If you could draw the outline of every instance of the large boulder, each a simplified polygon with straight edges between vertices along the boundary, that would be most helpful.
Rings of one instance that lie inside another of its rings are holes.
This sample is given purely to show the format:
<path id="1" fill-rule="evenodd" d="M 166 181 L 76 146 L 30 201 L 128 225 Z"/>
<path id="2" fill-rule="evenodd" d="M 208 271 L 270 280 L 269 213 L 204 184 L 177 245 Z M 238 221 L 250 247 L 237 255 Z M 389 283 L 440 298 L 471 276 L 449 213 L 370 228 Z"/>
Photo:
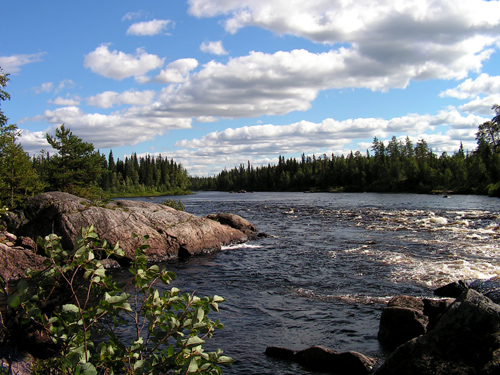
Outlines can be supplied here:
<path id="1" fill-rule="evenodd" d="M 382 366 L 376 371 L 376 375 L 445 375 L 466 374 L 483 375 L 500 373 L 500 306 L 494 303 L 488 298 L 470 288 L 462 293 L 443 315 L 433 330 L 410 341 L 400 346 L 390 355 Z"/>
<path id="2" fill-rule="evenodd" d="M 314 370 L 340 375 L 365 375 L 370 374 L 377 363 L 375 359 L 366 356 L 360 353 L 352 351 L 344 352 L 337 352 L 325 347 L 317 346 L 313 346 L 303 350 L 295 351 L 286 348 L 270 346 L 266 348 L 265 354 L 272 357 L 296 362 L 307 368 Z"/>
<path id="3" fill-rule="evenodd" d="M 395 348 L 414 338 L 427 332 L 435 326 L 440 316 L 448 307 L 454 301 L 449 299 L 441 300 L 424 299 L 411 296 L 401 295 L 393 298 L 389 301 L 387 307 L 382 311 L 378 335 L 378 340 L 388 348 Z"/>
<path id="4" fill-rule="evenodd" d="M 113 244 L 119 243 L 128 258 L 134 258 L 136 248 L 142 241 L 143 236 L 149 236 L 148 244 L 150 248 L 146 250 L 146 254 L 151 261 L 160 261 L 175 257 L 184 257 L 220 249 L 222 245 L 247 241 L 248 235 L 239 230 L 206 218 L 201 218 L 188 213 L 179 211 L 164 205 L 148 202 L 125 200 L 117 200 L 104 205 L 93 205 L 91 201 L 64 192 L 49 192 L 28 199 L 26 207 L 21 214 L 15 216 L 11 214 L 6 222 L 10 230 L 15 231 L 17 235 L 35 238 L 53 233 L 62 237 L 62 245 L 71 250 L 75 238 L 83 227 L 93 226 L 101 239 Z"/>

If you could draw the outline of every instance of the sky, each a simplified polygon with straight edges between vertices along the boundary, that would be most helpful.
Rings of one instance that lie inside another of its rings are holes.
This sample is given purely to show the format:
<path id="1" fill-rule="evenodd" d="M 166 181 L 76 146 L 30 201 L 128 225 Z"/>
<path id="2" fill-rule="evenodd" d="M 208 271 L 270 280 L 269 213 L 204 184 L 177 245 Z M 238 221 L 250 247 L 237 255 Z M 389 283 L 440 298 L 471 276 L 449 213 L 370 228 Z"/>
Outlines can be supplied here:
<path id="1" fill-rule="evenodd" d="M 66 1 L 15 0 L 1 2 L 3 32 L 0 36 L 0 67 L 11 79 L 6 89 L 12 100 L 1 103 L 1 111 L 22 130 L 21 145 L 31 155 L 50 150 L 45 137 L 62 124 L 107 156 L 111 149 L 116 161 L 134 153 L 166 156 L 183 165 L 191 176 L 211 176 L 249 161 L 255 166 L 278 163 L 278 156 L 298 157 L 302 154 L 320 156 L 370 150 L 374 137 L 387 142 L 394 136 L 404 141 L 408 136 L 414 143 L 423 138 L 436 154 L 457 152 L 461 142 L 466 150 L 475 150 L 477 126 L 495 116 L 491 106 L 500 103 L 500 1 L 460 0 L 217 0 L 110 0 Z"/>

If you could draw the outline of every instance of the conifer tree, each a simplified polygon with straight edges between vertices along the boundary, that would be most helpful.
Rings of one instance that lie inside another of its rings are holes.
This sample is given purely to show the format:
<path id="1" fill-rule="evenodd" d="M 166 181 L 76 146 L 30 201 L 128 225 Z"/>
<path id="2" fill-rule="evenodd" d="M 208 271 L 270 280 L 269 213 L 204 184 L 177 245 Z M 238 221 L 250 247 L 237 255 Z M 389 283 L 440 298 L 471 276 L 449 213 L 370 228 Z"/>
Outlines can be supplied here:
<path id="1" fill-rule="evenodd" d="M 92 195 L 92 191 L 96 189 L 102 174 L 104 173 L 103 165 L 105 161 L 105 157 L 98 152 L 94 151 L 94 147 L 91 143 L 83 142 L 82 139 L 73 134 L 64 124 L 55 130 L 55 136 L 46 135 L 47 142 L 57 151 L 57 155 L 52 156 L 47 164 L 47 169 L 48 181 L 51 189 L 68 192 L 73 194 L 87 196 Z"/>

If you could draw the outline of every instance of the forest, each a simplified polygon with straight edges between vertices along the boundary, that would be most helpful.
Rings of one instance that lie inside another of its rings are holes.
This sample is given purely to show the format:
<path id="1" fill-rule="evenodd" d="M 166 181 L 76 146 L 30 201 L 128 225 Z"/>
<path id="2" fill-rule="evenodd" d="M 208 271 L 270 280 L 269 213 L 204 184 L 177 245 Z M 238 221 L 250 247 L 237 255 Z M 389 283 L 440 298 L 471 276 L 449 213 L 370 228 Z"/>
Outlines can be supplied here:
<path id="1" fill-rule="evenodd" d="M 259 166 L 255 167 L 249 162 L 229 170 L 225 169 L 214 177 L 190 177 L 182 165 L 164 156 L 139 156 L 135 153 L 122 159 L 114 159 L 112 150 L 107 157 L 94 148 L 93 144 L 85 142 L 63 124 L 55 130 L 54 136 L 46 134 L 46 140 L 55 153 L 41 152 L 31 158 L 23 149 L 19 141 L 21 133 L 15 124 L 8 124 L 8 119 L 0 109 L 0 211 L 22 205 L 27 197 L 47 191 L 63 191 L 94 200 L 103 200 L 115 197 L 188 194 L 193 190 L 248 191 L 266 191 L 391 192 L 482 194 L 500 197 L 500 106 L 496 104 L 493 108 L 496 114 L 491 120 L 479 125 L 476 135 L 477 148 L 471 151 L 460 148 L 451 155 L 444 153 L 436 155 L 423 138 L 414 145 L 408 136 L 404 142 L 395 136 L 387 143 L 374 137 L 371 149 L 364 154 L 358 151 L 343 155 L 302 155 L 299 160 L 280 156 L 276 165 Z M 4 89 L 9 81 L 8 74 L 2 74 L 0 68 L 0 102 L 10 100 L 10 96 Z"/>
<path id="2" fill-rule="evenodd" d="M 248 162 L 230 170 L 224 170 L 214 177 L 190 177 L 192 190 L 247 191 L 318 191 L 341 192 L 390 192 L 485 194 L 500 197 L 500 106 L 494 105 L 496 115 L 492 120 L 480 125 L 476 134 L 477 148 L 472 151 L 465 151 L 462 146 L 451 156 L 445 152 L 440 155 L 435 154 L 423 138 L 414 145 L 408 136 L 404 142 L 394 136 L 387 144 L 374 137 L 371 149 L 364 154 L 358 151 L 339 156 L 333 155 L 307 156 L 303 154 L 300 159 L 279 157 L 279 164 L 255 167 Z"/>

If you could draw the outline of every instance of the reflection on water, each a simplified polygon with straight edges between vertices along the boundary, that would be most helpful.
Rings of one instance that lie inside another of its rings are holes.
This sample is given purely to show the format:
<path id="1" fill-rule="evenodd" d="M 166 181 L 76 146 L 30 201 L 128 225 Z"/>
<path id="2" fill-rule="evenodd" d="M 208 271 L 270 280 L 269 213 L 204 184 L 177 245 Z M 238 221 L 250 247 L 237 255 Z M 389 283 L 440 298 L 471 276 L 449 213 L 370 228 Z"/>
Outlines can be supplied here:
<path id="1" fill-rule="evenodd" d="M 425 195 L 262 193 L 234 194 L 215 192 L 203 192 L 196 195 L 181 197 L 187 211 L 202 216 L 210 213 L 231 212 L 244 217 L 271 236 L 246 244 L 225 248 L 219 253 L 166 264 L 178 276 L 173 284 L 184 291 L 195 291 L 199 295 L 221 295 L 226 299 L 218 316 L 225 324 L 224 330 L 217 332 L 208 347 L 219 347 L 238 361 L 223 371 L 228 374 L 311 374 L 298 365 L 268 358 L 263 354 L 267 345 L 275 345 L 301 350 L 312 345 L 321 345 L 340 351 L 353 350 L 382 359 L 385 354 L 376 339 L 381 308 L 393 295 L 402 294 L 431 296 L 435 287 L 460 278 L 485 278 L 493 276 L 500 270 L 499 249 L 500 199 L 471 196 L 454 196 L 450 199 Z M 153 199 L 159 203 L 166 198 Z"/>

